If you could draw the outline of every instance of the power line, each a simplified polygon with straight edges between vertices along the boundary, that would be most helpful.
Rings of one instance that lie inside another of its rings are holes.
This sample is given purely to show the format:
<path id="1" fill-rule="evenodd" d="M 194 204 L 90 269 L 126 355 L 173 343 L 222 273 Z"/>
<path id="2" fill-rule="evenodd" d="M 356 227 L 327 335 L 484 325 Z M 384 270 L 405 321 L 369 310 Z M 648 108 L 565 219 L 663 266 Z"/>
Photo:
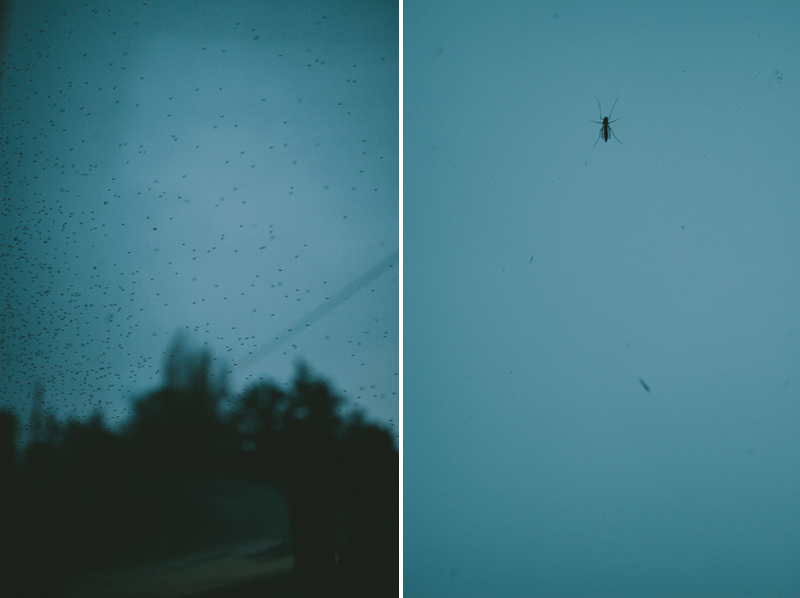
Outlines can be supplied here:
<path id="1" fill-rule="evenodd" d="M 244 357 L 235 365 L 239 367 L 247 367 L 262 359 L 282 345 L 292 339 L 326 315 L 335 308 L 378 277 L 391 267 L 399 259 L 399 251 L 395 251 L 347 285 L 324 302 L 309 312 L 260 348 Z"/>

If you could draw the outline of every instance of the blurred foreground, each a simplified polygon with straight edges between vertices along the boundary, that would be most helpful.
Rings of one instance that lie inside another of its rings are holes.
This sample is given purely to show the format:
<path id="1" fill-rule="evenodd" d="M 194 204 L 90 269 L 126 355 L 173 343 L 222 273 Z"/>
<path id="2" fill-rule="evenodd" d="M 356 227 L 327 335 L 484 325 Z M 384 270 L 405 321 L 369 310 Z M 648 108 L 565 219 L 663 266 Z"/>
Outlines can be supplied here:
<path id="1" fill-rule="evenodd" d="M 293 562 L 288 544 L 280 541 L 261 541 L 193 555 L 181 558 L 124 569 L 113 569 L 92 573 L 68 583 L 68 594 L 76 598 L 103 598 L 107 597 L 130 598 L 147 595 L 157 595 L 165 598 L 182 596 L 233 595 L 246 587 L 268 589 L 283 586 L 283 595 L 290 595 Z"/>
<path id="2" fill-rule="evenodd" d="M 34 391 L 30 419 L 30 440 L 19 459 L 15 455 L 15 440 L 21 425 L 11 412 L 0 412 L 0 597 L 196 596 L 396 596 L 399 590 L 399 458 L 389 431 L 367 423 L 357 415 L 345 421 L 338 415 L 342 401 L 301 365 L 291 385 L 259 384 L 248 389 L 222 413 L 221 403 L 227 396 L 223 376 L 214 374 L 209 352 L 191 352 L 179 338 L 168 353 L 164 387 L 135 402 L 133 417 L 119 433 L 107 429 L 98 413 L 87 422 L 60 422 L 46 415 L 43 387 Z"/>

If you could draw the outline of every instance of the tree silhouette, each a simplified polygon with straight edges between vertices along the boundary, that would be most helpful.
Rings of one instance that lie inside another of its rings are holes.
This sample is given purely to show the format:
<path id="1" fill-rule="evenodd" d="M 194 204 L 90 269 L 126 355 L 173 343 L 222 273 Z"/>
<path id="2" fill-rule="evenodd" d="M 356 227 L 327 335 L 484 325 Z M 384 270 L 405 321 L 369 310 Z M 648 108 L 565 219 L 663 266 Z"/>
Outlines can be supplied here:
<path id="1" fill-rule="evenodd" d="M 58 438 L 59 429 L 58 423 L 52 415 L 48 416 L 44 408 L 46 393 L 45 386 L 39 382 L 35 382 L 31 397 L 31 407 L 29 419 L 27 446 L 24 458 L 24 467 L 29 474 L 36 473 L 42 473 L 48 469 L 52 469 L 54 457 L 54 451 Z"/>
<path id="2" fill-rule="evenodd" d="M 45 387 L 36 384 L 32 394 L 29 441 L 19 467 L 13 457 L 17 422 L 11 413 L 0 411 L 0 508 L 16 517 L 0 517 L 0 596 L 63 596 L 66 580 L 98 568 L 125 565 L 147 553 L 150 557 L 183 554 L 224 535 L 210 507 L 187 486 L 216 472 L 249 476 L 276 484 L 283 490 L 289 509 L 289 529 L 294 566 L 294 596 L 375 596 L 397 591 L 399 459 L 389 432 L 366 422 L 359 413 L 345 422 L 339 415 L 344 401 L 302 362 L 288 387 L 269 382 L 252 386 L 239 396 L 225 420 L 220 413 L 220 403 L 227 394 L 224 375 L 215 372 L 210 351 L 190 349 L 184 336 L 177 334 L 165 355 L 163 386 L 135 401 L 131 421 L 117 434 L 107 428 L 100 412 L 94 412 L 88 420 L 60 422 L 44 410 Z"/>
<path id="3" fill-rule="evenodd" d="M 263 382 L 249 388 L 241 395 L 229 417 L 229 421 L 240 437 L 241 464 L 249 474 L 275 481 L 280 480 L 283 434 L 289 410 L 289 396 L 273 382 Z"/>
<path id="4" fill-rule="evenodd" d="M 15 415 L 11 412 L 7 410 L 0 410 L 0 488 L 6 487 L 11 479 L 15 476 L 16 468 L 15 450 L 17 434 L 17 421 Z"/>
<path id="5" fill-rule="evenodd" d="M 19 515 L 15 509 L 15 500 L 17 481 L 17 473 L 15 459 L 15 445 L 17 430 L 17 420 L 12 412 L 5 410 L 0 410 L 0 595 L 6 596 L 11 594 L 13 572 L 17 566 L 13 542 L 18 536 L 19 531 L 15 524 L 18 520 Z"/>
<path id="6" fill-rule="evenodd" d="M 69 543 L 67 502 L 65 498 L 66 477 L 61 465 L 59 449 L 62 428 L 54 416 L 46 414 L 44 407 L 45 390 L 41 384 L 36 384 L 33 391 L 28 443 L 16 482 L 12 487 L 10 509 L 15 516 L 6 546 L 12 546 L 11 574 L 9 581 L 10 589 L 7 595 L 63 597 L 69 566 L 68 559 L 64 558 Z"/>
<path id="7" fill-rule="evenodd" d="M 300 363 L 289 397 L 289 409 L 285 431 L 283 474 L 289 501 L 295 573 L 301 595 L 316 595 L 334 586 L 335 560 L 334 512 L 335 506 L 337 437 L 342 422 L 336 415 L 336 408 L 342 401 L 333 394 L 326 383 L 312 378 L 307 367 Z"/>
<path id="8" fill-rule="evenodd" d="M 394 594 L 399 584 L 399 456 L 394 447 L 391 433 L 386 429 L 366 423 L 361 413 L 356 413 L 346 426 L 339 453 L 340 460 L 341 492 L 338 507 L 343 516 L 342 525 L 346 540 L 340 550 L 340 563 L 348 596 L 381 596 Z"/>
<path id="9" fill-rule="evenodd" d="M 255 385 L 242 394 L 231 415 L 231 420 L 246 448 L 244 455 L 251 460 L 250 470 L 280 482 L 288 497 L 296 590 L 297 596 L 374 596 L 395 593 L 399 580 L 399 458 L 389 431 L 367 423 L 359 413 L 345 423 L 338 414 L 343 402 L 324 380 L 314 377 L 305 363 L 300 363 L 288 391 L 271 382 Z"/>
<path id="10" fill-rule="evenodd" d="M 157 469 L 174 468 L 204 470 L 224 467 L 237 442 L 232 431 L 220 418 L 220 403 L 227 393 L 224 374 L 214 374 L 211 367 L 212 358 L 209 350 L 194 350 L 188 347 L 184 336 L 178 334 L 165 358 L 165 378 L 163 387 L 135 402 L 133 417 L 126 430 L 126 434 L 133 444 L 136 452 L 146 465 Z"/>

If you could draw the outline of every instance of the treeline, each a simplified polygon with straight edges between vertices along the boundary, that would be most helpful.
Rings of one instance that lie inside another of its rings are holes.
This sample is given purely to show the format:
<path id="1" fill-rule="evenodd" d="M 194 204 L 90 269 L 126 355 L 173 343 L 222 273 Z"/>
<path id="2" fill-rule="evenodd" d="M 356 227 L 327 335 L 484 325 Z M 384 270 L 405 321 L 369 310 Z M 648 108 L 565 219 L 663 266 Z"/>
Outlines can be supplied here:
<path id="1" fill-rule="evenodd" d="M 294 558 L 294 596 L 396 596 L 399 582 L 399 457 L 389 430 L 365 422 L 359 414 L 341 417 L 343 402 L 323 380 L 314 377 L 306 366 L 300 365 L 291 384 L 257 383 L 238 397 L 229 397 L 224 375 L 213 370 L 213 360 L 209 351 L 193 351 L 179 336 L 168 351 L 162 387 L 134 402 L 132 418 L 118 431 L 111 431 L 97 412 L 86 422 L 49 419 L 43 407 L 44 388 L 35 389 L 30 424 L 30 439 L 20 459 L 15 459 L 15 441 L 21 424 L 10 411 L 0 411 L 0 596 L 64 596 L 67 581 L 91 570 L 127 563 L 154 537 L 169 534 L 173 550 L 191 547 L 199 524 L 213 518 L 204 505 L 170 495 L 170 481 L 180 474 L 221 474 L 269 482 L 284 492 L 288 505 L 291 552 Z"/>

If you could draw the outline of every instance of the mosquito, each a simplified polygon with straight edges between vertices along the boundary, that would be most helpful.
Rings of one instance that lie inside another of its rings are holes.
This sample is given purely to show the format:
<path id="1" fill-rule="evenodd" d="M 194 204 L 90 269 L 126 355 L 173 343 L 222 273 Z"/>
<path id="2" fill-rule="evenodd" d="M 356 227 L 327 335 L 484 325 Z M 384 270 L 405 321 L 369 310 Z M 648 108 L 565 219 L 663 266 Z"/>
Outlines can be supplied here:
<path id="1" fill-rule="evenodd" d="M 595 146 L 601 137 L 607 142 L 609 138 L 609 132 L 621 145 L 622 143 L 616 136 L 610 126 L 610 124 L 620 119 L 620 117 L 611 121 L 609 119 L 618 100 L 618 97 L 614 103 L 608 117 L 602 117 L 602 109 L 598 98 L 596 97 L 602 121 L 591 121 L 591 122 L 602 125 L 598 138 L 593 146 Z"/>

